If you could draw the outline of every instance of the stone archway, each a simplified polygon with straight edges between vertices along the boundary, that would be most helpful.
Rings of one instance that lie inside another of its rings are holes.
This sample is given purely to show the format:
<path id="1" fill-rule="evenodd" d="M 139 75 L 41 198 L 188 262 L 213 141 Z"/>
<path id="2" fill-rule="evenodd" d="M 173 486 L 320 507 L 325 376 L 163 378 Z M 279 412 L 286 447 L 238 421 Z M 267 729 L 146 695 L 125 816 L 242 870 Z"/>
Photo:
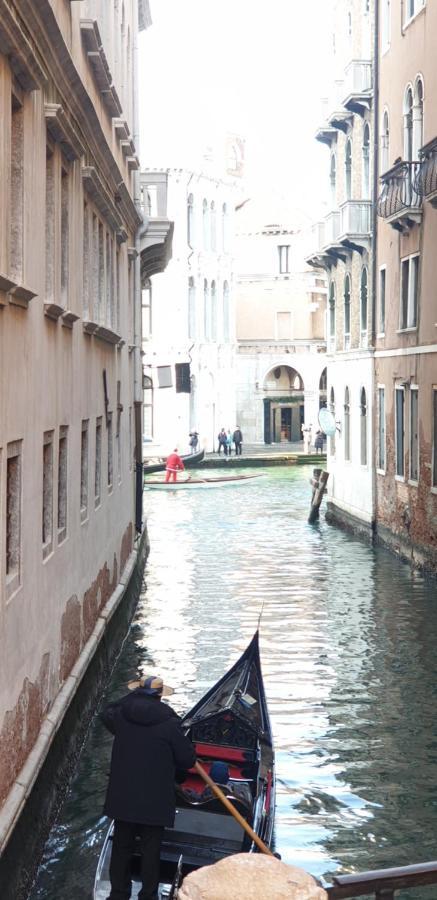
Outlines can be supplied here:
<path id="1" fill-rule="evenodd" d="M 264 399 L 264 443 L 295 442 L 302 440 L 301 426 L 304 420 L 304 382 L 299 372 L 291 366 L 285 365 L 279 365 L 271 368 L 267 373 L 263 381 Z"/>

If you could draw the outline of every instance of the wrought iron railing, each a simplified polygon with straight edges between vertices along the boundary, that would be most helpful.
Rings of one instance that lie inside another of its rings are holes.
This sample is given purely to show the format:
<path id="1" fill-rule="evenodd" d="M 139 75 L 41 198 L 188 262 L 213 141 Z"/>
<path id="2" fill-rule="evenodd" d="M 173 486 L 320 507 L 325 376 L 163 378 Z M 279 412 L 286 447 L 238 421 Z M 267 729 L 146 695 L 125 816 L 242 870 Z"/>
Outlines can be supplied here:
<path id="1" fill-rule="evenodd" d="M 421 159 L 415 181 L 415 189 L 422 194 L 425 199 L 437 193 L 437 138 L 435 138 L 420 150 L 420 155 Z"/>
<path id="2" fill-rule="evenodd" d="M 333 884 L 326 889 L 329 900 L 350 900 L 350 898 L 366 898 L 371 897 L 377 900 L 395 900 L 399 891 L 429 885 L 437 885 L 437 861 L 389 869 L 369 871 L 354 875 L 342 875 L 334 877 Z"/>
<path id="3" fill-rule="evenodd" d="M 417 177 L 420 171 L 420 163 L 416 161 L 399 161 L 387 172 L 381 176 L 382 188 L 378 201 L 377 211 L 379 216 L 383 218 L 391 218 L 408 211 L 420 209 L 422 200 L 422 192 L 417 182 Z"/>

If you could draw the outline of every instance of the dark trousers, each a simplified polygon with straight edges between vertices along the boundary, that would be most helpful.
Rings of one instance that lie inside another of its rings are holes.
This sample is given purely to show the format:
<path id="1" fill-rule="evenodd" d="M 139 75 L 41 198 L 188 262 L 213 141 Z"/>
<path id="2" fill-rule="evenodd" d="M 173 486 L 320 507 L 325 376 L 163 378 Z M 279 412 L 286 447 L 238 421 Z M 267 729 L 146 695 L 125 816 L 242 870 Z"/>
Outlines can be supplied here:
<path id="1" fill-rule="evenodd" d="M 142 889 L 138 896 L 139 900 L 156 900 L 158 894 L 160 863 L 160 850 L 164 827 L 130 823 L 115 819 L 110 868 L 111 893 L 108 900 L 128 900 L 131 896 L 131 861 L 135 845 L 135 837 L 139 835 L 139 847 L 141 854 L 141 871 Z"/>
<path id="2" fill-rule="evenodd" d="M 235 455 L 241 455 L 242 451 L 242 444 L 238 442 L 235 442 Z"/>

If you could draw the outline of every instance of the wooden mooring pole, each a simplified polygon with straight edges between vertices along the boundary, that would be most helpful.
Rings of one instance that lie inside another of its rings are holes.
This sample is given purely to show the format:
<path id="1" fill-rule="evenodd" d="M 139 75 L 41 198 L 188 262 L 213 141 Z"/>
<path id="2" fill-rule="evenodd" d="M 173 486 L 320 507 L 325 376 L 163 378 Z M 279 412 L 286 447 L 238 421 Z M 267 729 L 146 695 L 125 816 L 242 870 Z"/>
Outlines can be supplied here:
<path id="1" fill-rule="evenodd" d="M 315 468 L 313 471 L 313 476 L 310 480 L 313 490 L 312 495 L 311 506 L 308 521 L 311 524 L 315 522 L 319 517 L 319 509 L 323 496 L 327 489 L 326 486 L 329 475 L 329 473 L 319 468 Z"/>

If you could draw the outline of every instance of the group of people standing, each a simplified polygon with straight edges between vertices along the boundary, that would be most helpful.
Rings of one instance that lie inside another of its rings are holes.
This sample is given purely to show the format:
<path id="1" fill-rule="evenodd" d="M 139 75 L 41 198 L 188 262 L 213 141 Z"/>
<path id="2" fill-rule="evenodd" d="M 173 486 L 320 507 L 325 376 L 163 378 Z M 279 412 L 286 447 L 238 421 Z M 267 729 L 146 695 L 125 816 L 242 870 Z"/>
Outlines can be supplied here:
<path id="1" fill-rule="evenodd" d="M 225 456 L 232 456 L 232 445 L 234 445 L 235 451 L 235 455 L 237 456 L 242 454 L 243 435 L 238 425 L 232 434 L 230 430 L 226 432 L 225 428 L 222 428 L 218 435 L 218 454 L 220 457 L 222 449 Z"/>

